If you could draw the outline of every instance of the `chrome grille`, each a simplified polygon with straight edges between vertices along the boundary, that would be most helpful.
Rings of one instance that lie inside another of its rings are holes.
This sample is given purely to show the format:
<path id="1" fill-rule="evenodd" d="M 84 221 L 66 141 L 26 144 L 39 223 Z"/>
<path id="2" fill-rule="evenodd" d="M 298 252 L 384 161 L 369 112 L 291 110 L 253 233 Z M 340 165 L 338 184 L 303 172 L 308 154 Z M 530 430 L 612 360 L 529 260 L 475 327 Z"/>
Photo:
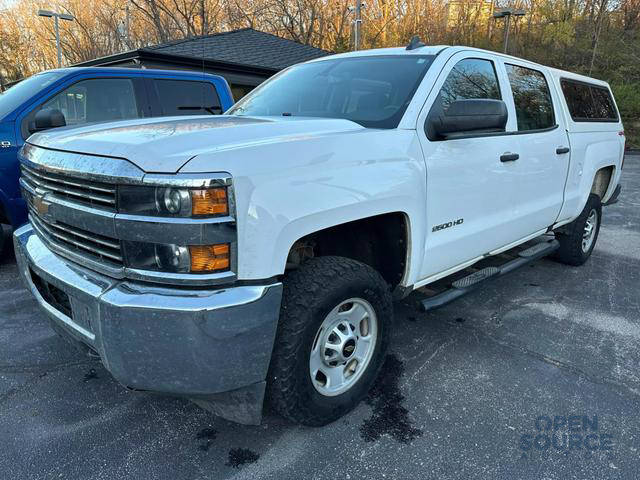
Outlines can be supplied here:
<path id="1" fill-rule="evenodd" d="M 119 240 L 107 237 L 90 232 L 59 222 L 51 222 L 39 216 L 32 206 L 30 206 L 30 221 L 40 237 L 50 244 L 63 250 L 75 252 L 82 255 L 111 265 L 117 267 L 122 267 L 123 261 L 121 247 Z"/>
<path id="2" fill-rule="evenodd" d="M 115 211 L 116 205 L 116 186 L 106 183 L 91 181 L 72 176 L 64 175 L 60 175 L 35 169 L 22 164 L 21 169 L 22 176 L 34 189 L 38 189 L 49 192 L 72 201 L 77 202 L 112 211 Z"/>

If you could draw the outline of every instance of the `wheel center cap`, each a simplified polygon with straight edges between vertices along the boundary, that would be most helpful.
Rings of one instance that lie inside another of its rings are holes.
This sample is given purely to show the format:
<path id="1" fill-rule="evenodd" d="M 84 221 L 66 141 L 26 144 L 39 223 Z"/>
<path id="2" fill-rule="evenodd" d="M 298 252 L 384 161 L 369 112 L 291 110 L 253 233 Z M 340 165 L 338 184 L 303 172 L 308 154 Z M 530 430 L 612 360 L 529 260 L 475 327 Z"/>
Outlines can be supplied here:
<path id="1" fill-rule="evenodd" d="M 347 358 L 351 356 L 355 350 L 356 345 L 355 340 L 351 339 L 346 342 L 344 347 L 342 353 L 345 358 Z"/>

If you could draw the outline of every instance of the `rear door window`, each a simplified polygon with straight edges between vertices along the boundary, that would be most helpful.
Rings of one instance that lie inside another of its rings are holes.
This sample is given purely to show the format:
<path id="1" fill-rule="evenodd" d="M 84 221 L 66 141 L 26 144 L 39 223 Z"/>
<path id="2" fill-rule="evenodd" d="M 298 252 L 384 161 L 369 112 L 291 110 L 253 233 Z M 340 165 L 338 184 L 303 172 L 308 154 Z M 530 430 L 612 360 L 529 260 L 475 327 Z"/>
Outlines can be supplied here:
<path id="1" fill-rule="evenodd" d="M 533 69 L 510 64 L 505 65 L 514 100 L 517 121 L 518 131 L 525 131 L 545 129 L 555 126 L 555 118 L 552 99 L 548 85 L 543 73 Z"/>
<path id="2" fill-rule="evenodd" d="M 190 115 L 222 114 L 222 110 L 219 98 L 214 85 L 208 82 L 168 79 L 154 79 L 153 82 L 159 103 L 161 116 Z"/>
<path id="3" fill-rule="evenodd" d="M 576 122 L 617 122 L 619 118 L 609 89 L 605 87 L 572 80 L 562 79 L 561 85 L 572 119 Z"/>

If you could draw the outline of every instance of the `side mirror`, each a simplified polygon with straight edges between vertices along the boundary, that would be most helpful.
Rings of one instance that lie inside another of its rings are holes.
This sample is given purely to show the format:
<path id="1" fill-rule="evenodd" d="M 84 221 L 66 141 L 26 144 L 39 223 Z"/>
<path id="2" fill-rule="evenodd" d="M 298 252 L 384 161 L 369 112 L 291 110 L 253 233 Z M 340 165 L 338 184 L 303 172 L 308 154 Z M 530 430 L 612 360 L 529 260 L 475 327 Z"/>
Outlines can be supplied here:
<path id="1" fill-rule="evenodd" d="M 508 116 L 506 104 L 502 100 L 484 99 L 465 99 L 452 102 L 445 112 L 440 107 L 439 112 L 430 112 L 426 127 L 427 133 L 440 138 L 447 138 L 456 136 L 456 134 L 501 132 L 505 131 Z"/>
<path id="2" fill-rule="evenodd" d="M 66 121 L 63 113 L 57 109 L 43 109 L 36 113 L 34 121 L 29 130 L 33 133 L 53 128 L 66 126 Z"/>

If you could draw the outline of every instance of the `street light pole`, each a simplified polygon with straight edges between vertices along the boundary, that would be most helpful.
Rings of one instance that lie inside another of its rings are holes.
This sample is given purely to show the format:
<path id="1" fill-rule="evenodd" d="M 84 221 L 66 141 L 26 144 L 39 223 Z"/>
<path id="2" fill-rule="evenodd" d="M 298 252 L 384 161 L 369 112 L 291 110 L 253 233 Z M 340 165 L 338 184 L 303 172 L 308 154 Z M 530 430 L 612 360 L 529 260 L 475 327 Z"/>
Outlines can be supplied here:
<path id="1" fill-rule="evenodd" d="M 57 61 L 58 68 L 62 67 L 61 66 L 62 60 L 60 43 L 59 24 L 59 18 L 56 14 L 54 17 L 55 33 L 56 39 Z"/>
<path id="2" fill-rule="evenodd" d="M 126 5 L 126 37 L 127 49 L 131 49 L 130 25 L 130 2 L 128 1 Z"/>
<path id="3" fill-rule="evenodd" d="M 506 15 L 505 19 L 504 32 L 503 51 L 506 55 L 507 52 L 509 36 L 509 31 L 510 21 L 511 15 Z"/>
<path id="4" fill-rule="evenodd" d="M 360 50 L 361 24 L 361 1 L 357 0 L 355 10 L 356 14 L 355 27 L 355 50 Z"/>
<path id="5" fill-rule="evenodd" d="M 361 19 L 362 8 L 367 6 L 364 2 L 360 0 L 356 0 L 356 6 L 348 8 L 350 12 L 355 12 L 354 29 L 354 50 L 359 50 L 361 43 L 361 31 L 362 17 Z"/>
<path id="6" fill-rule="evenodd" d="M 38 15 L 43 17 L 54 18 L 55 33 L 56 39 L 57 58 L 58 68 L 60 68 L 62 63 L 62 58 L 60 40 L 59 23 L 59 19 L 69 21 L 73 21 L 74 17 L 71 15 L 58 13 L 46 10 L 38 10 Z"/>
<path id="7" fill-rule="evenodd" d="M 505 18 L 504 33 L 504 39 L 503 52 L 507 53 L 508 49 L 509 31 L 510 24 L 510 20 L 511 16 L 523 16 L 526 14 L 525 10 L 517 9 L 507 8 L 500 10 L 493 13 L 493 17 L 496 19 L 501 18 Z"/>

